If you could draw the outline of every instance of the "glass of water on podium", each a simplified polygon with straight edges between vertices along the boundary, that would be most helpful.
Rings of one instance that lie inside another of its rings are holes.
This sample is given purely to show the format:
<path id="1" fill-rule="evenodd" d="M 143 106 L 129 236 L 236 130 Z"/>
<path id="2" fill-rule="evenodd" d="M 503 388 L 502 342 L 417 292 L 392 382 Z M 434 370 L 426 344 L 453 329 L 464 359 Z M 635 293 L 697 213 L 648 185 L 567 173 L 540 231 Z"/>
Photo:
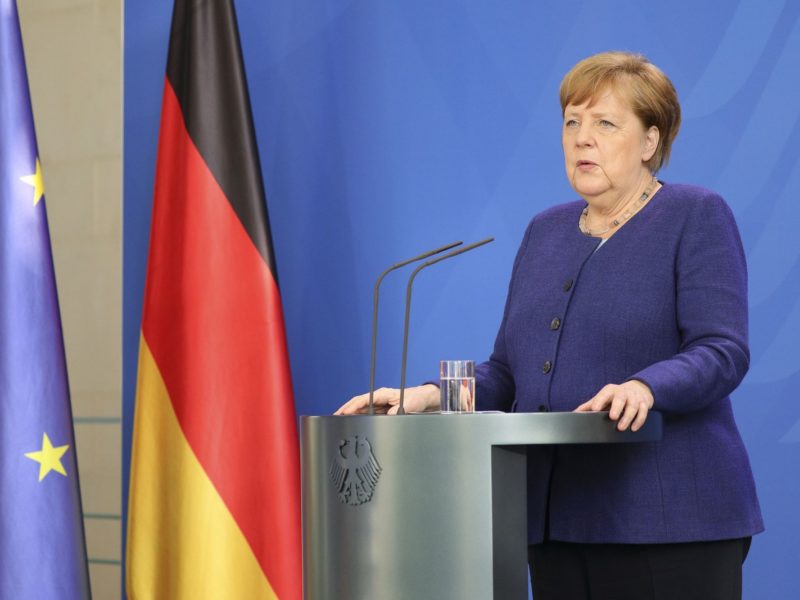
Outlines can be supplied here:
<path id="1" fill-rule="evenodd" d="M 440 365 L 440 381 L 441 409 L 442 413 L 473 413 L 475 409 L 475 387 L 474 360 L 441 360 Z"/>

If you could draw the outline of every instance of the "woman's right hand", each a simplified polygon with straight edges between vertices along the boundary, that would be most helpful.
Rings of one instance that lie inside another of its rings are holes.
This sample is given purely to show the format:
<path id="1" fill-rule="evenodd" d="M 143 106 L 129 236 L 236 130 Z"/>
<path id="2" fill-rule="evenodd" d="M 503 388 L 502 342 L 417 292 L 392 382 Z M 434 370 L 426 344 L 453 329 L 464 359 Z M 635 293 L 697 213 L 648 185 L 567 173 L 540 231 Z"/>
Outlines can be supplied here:
<path id="1" fill-rule="evenodd" d="M 404 409 L 406 413 L 431 411 L 440 409 L 440 393 L 438 385 L 426 384 L 421 386 L 406 388 L 404 396 Z M 399 406 L 400 390 L 393 388 L 380 388 L 374 391 L 373 401 L 376 414 L 396 414 Z M 369 392 L 352 398 L 338 409 L 334 415 L 344 415 L 367 414 L 369 404 Z"/>

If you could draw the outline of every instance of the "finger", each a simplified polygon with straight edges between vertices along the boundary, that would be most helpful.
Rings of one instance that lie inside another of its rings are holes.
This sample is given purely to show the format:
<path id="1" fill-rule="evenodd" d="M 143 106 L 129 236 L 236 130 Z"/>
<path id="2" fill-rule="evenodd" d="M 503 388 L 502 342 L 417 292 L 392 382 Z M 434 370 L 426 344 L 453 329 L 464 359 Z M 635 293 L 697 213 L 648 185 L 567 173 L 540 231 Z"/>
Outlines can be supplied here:
<path id="1" fill-rule="evenodd" d="M 375 404 L 373 408 L 374 414 L 379 415 L 383 415 L 387 414 L 388 410 L 390 409 L 390 405 L 388 404 Z"/>
<path id="2" fill-rule="evenodd" d="M 340 407 L 334 414 L 336 415 L 353 414 L 368 404 L 368 394 L 361 394 L 363 395 L 356 396 L 352 398 Z"/>
<path id="3" fill-rule="evenodd" d="M 605 406 L 608 392 L 606 388 L 603 388 L 593 397 L 576 408 L 574 412 L 600 412 Z"/>
<path id="4" fill-rule="evenodd" d="M 399 402 L 400 390 L 393 388 L 384 388 L 386 387 L 375 390 L 373 399 L 375 404 L 395 404 Z"/>
<path id="5" fill-rule="evenodd" d="M 608 417 L 613 420 L 618 420 L 623 413 L 624 410 L 629 403 L 628 400 L 628 396 L 623 390 L 618 390 L 612 399 Z"/>
<path id="6" fill-rule="evenodd" d="M 340 407 L 333 415 L 346 415 L 365 413 L 369 404 L 369 394 L 365 393 L 352 398 Z M 377 390 L 376 390 L 374 399 L 377 404 Z"/>
<path id="7" fill-rule="evenodd" d="M 631 426 L 631 431 L 638 431 L 644 424 L 646 420 L 649 410 L 646 404 L 642 404 L 639 408 L 637 415 L 633 422 Z"/>
<path id="8" fill-rule="evenodd" d="M 359 404 L 352 403 L 348 403 L 340 408 L 333 414 L 336 415 L 349 415 L 358 414 L 366 411 L 366 405 L 363 406 Z"/>
<path id="9" fill-rule="evenodd" d="M 625 407 L 624 412 L 618 423 L 617 428 L 620 431 L 625 431 L 633 420 L 638 414 L 639 404 L 634 404 L 629 401 Z"/>
<path id="10" fill-rule="evenodd" d="M 614 392 L 615 386 L 607 385 L 598 392 L 590 401 L 591 410 L 595 412 L 601 411 L 607 408 L 614 398 Z"/>
<path id="11" fill-rule="evenodd" d="M 373 391 L 373 407 L 375 412 L 379 414 L 386 414 L 389 407 L 398 403 L 400 393 L 399 389 L 382 387 Z M 369 402 L 369 392 L 355 397 L 345 404 L 343 414 L 362 414 L 368 412 Z"/>

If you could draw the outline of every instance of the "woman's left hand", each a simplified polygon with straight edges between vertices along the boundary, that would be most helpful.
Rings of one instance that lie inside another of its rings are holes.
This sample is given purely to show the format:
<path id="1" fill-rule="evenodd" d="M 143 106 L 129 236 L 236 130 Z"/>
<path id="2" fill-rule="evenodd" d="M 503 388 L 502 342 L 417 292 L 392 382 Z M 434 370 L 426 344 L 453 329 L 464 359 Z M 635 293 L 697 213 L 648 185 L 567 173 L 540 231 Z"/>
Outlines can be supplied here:
<path id="1" fill-rule="evenodd" d="M 574 412 L 597 412 L 605 410 L 609 410 L 609 418 L 618 422 L 617 427 L 618 431 L 624 431 L 630 426 L 632 431 L 636 431 L 642 427 L 654 402 L 652 392 L 648 386 L 637 380 L 631 380 L 619 385 L 609 384 L 603 387 L 594 397 L 577 407 Z"/>

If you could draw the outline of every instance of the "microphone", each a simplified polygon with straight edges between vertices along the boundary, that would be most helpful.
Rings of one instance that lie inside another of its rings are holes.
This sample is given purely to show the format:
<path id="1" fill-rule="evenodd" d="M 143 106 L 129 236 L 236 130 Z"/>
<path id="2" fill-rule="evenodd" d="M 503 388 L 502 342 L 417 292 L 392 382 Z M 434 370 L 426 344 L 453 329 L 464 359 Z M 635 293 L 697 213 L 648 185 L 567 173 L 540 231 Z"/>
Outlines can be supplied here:
<path id="1" fill-rule="evenodd" d="M 404 407 L 404 398 L 408 340 L 411 299 L 413 281 L 418 273 L 423 269 L 437 263 L 447 259 L 464 253 L 494 241 L 493 236 L 457 249 L 447 254 L 427 261 L 415 269 L 410 276 L 407 284 L 405 312 L 404 334 L 402 356 L 400 395 L 399 405 L 397 415 L 405 414 Z"/>
<path id="2" fill-rule="evenodd" d="M 388 268 L 381 273 L 376 281 L 374 288 L 371 355 L 370 372 L 369 397 L 369 402 L 368 415 L 374 415 L 374 389 L 377 333 L 379 288 L 383 280 L 388 273 L 407 265 L 451 249 L 462 244 L 462 241 L 457 241 L 423 253 L 416 256 L 393 265 Z"/>

